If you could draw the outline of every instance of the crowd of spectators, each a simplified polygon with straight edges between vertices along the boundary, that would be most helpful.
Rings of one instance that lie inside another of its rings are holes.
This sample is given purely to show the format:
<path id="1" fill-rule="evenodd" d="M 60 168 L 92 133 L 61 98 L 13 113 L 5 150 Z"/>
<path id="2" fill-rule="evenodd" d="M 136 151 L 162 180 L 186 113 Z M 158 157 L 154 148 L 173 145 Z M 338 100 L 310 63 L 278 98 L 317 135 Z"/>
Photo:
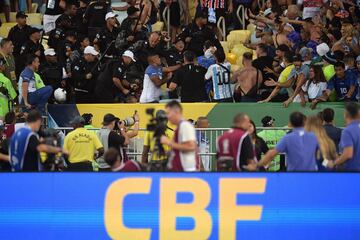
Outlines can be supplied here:
<path id="1" fill-rule="evenodd" d="M 12 84 L 3 78 L 2 84 L 7 91 L 3 91 L 10 102 L 16 102 L 25 109 L 36 108 L 43 113 L 45 103 L 151 103 L 169 99 L 178 99 L 182 102 L 283 102 L 285 108 L 294 101 L 315 108 L 320 101 L 359 101 L 360 57 L 360 8 L 358 1 L 346 0 L 316 0 L 296 1 L 268 0 L 264 2 L 240 0 L 195 0 L 196 14 L 191 20 L 188 1 L 167 0 L 163 1 L 145 0 L 141 1 L 127 0 L 124 7 L 112 7 L 110 2 L 103 0 L 92 1 L 84 0 L 47 0 L 41 28 L 27 25 L 27 13 L 19 11 L 16 15 L 16 24 L 9 32 L 7 37 L 1 40 L 1 72 Z M 226 42 L 215 24 L 223 16 L 226 23 L 225 33 L 230 33 L 243 27 L 252 28 L 251 35 L 240 43 L 244 51 L 236 56 L 222 45 Z M 170 7 L 170 32 L 152 30 L 161 17 L 165 7 Z M 239 22 L 235 12 L 240 5 L 244 6 L 244 26 Z M 120 22 L 115 11 L 127 11 L 127 17 Z M 9 92 L 18 91 L 17 97 Z"/>

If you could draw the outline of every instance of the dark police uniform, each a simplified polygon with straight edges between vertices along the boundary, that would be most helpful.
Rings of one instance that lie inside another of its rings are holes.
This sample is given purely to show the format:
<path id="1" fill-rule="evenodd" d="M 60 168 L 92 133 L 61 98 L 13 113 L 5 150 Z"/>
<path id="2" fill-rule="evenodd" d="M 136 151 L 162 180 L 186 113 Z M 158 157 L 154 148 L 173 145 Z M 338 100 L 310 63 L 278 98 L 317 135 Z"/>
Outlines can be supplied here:
<path id="1" fill-rule="evenodd" d="M 115 41 L 121 29 L 114 27 L 111 32 L 108 28 L 103 29 L 100 33 L 96 34 L 96 37 L 94 41 L 98 43 L 100 48 L 101 53 L 104 54 L 106 49 L 109 48 L 107 52 L 106 53 L 105 57 L 113 58 L 119 55 L 117 50 L 115 47 Z"/>
<path id="2" fill-rule="evenodd" d="M 148 62 L 147 58 L 150 53 L 155 53 L 159 55 L 161 57 L 165 57 L 166 55 L 165 47 L 166 45 L 165 41 L 161 40 L 155 47 L 151 47 L 148 42 L 149 41 L 139 41 L 132 45 L 129 49 L 134 52 L 135 55 L 139 62 L 143 68 L 144 70 L 148 66 Z"/>
<path id="3" fill-rule="evenodd" d="M 125 71 L 125 67 L 122 61 L 118 60 L 119 59 L 115 59 L 110 61 L 109 61 L 105 64 L 98 77 L 95 92 L 95 94 L 97 102 L 102 103 L 113 103 L 115 98 L 116 93 L 120 91 L 115 85 L 113 82 L 113 78 L 123 79 Z"/>
<path id="4" fill-rule="evenodd" d="M 66 33 L 68 31 L 72 31 L 76 30 L 78 26 L 77 26 L 74 18 L 66 14 L 62 14 L 55 22 L 56 28 L 58 28 L 62 30 Z"/>
<path id="5" fill-rule="evenodd" d="M 186 37 L 191 37 L 191 41 L 188 44 L 187 49 L 193 51 L 196 55 L 197 56 L 201 56 L 205 53 L 203 53 L 204 43 L 208 40 L 210 40 L 217 48 L 218 49 L 222 49 L 222 47 L 219 41 L 216 37 L 216 36 L 210 28 L 206 27 L 200 28 L 193 22 L 185 28 L 183 30 L 179 35 L 178 37 L 182 39 L 185 42 Z"/>
<path id="6" fill-rule="evenodd" d="M 101 31 L 101 30 L 106 24 L 105 17 L 108 12 L 112 11 L 111 9 L 111 5 L 106 1 L 96 1 L 91 3 L 90 3 L 87 9 L 84 14 L 84 20 L 87 24 L 88 28 L 88 32 L 90 40 L 91 40 L 95 37 L 97 33 Z"/>
<path id="7" fill-rule="evenodd" d="M 19 60 L 16 65 L 16 75 L 19 76 L 20 76 L 21 71 L 24 70 L 25 66 L 25 62 L 28 55 L 33 54 L 34 54 L 38 51 L 40 51 L 40 56 L 38 56 L 40 61 L 40 62 L 44 62 L 44 48 L 40 42 L 38 42 L 36 43 L 30 40 L 28 40 L 21 48 Z"/>
<path id="8" fill-rule="evenodd" d="M 76 15 L 73 20 L 74 20 L 75 24 L 78 28 L 78 33 L 83 35 L 87 35 L 88 31 L 87 26 L 88 25 L 84 23 L 84 15 L 86 11 L 87 8 L 78 8 L 77 11 Z"/>
<path id="9" fill-rule="evenodd" d="M 54 90 L 60 87 L 61 87 L 61 83 L 63 75 L 63 68 L 59 63 L 55 63 L 45 62 L 44 64 L 40 65 L 39 71 L 39 75 L 40 75 L 45 85 L 50 85 L 52 86 Z"/>
<path id="10" fill-rule="evenodd" d="M 115 45 L 117 49 L 119 49 L 120 52 L 124 51 L 129 48 L 132 44 L 138 41 L 145 41 L 147 37 L 147 30 L 144 26 L 141 30 L 134 33 L 133 29 L 135 24 L 136 24 L 137 18 L 133 18 L 127 17 L 122 22 L 120 27 L 120 31 L 117 38 L 116 39 Z M 130 36 L 134 36 L 134 40 L 132 42 L 128 42 L 127 39 Z"/>
<path id="11" fill-rule="evenodd" d="M 98 68 L 93 69 L 95 66 L 97 62 L 86 62 L 84 58 L 82 57 L 73 63 L 72 68 L 72 82 L 73 80 L 76 102 L 77 103 L 91 103 L 93 100 L 94 89 L 95 87 L 97 77 L 99 73 Z M 91 79 L 86 79 L 86 75 L 88 74 L 91 73 L 92 75 Z"/>

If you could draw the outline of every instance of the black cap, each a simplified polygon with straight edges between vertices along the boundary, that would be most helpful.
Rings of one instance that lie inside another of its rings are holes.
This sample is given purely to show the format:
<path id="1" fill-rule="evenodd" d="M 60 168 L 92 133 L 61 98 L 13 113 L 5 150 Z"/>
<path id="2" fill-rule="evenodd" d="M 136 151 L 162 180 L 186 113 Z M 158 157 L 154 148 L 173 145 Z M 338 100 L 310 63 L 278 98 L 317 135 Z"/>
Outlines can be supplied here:
<path id="1" fill-rule="evenodd" d="M 120 119 L 116 117 L 112 114 L 109 113 L 105 115 L 103 119 L 103 123 L 101 124 L 106 125 L 108 125 L 112 122 Z"/>
<path id="2" fill-rule="evenodd" d="M 275 119 L 273 117 L 269 116 L 265 116 L 261 121 L 263 125 L 263 127 L 268 127 L 272 125 L 275 121 Z"/>
<path id="3" fill-rule="evenodd" d="M 197 11 L 195 15 L 195 19 L 200 18 L 208 19 L 206 18 L 208 18 L 208 14 L 204 11 Z"/>
<path id="4" fill-rule="evenodd" d="M 183 41 L 183 42 L 185 41 L 181 38 L 177 37 L 177 39 L 176 37 L 174 42 L 175 44 L 179 42 L 179 41 Z"/>
<path id="5" fill-rule="evenodd" d="M 130 6 L 127 10 L 127 15 L 130 16 L 139 11 L 139 9 L 133 6 Z"/>
<path id="6" fill-rule="evenodd" d="M 30 35 L 37 32 L 40 33 L 41 31 L 42 30 L 34 27 L 32 27 L 29 31 L 29 33 Z"/>
<path id="7" fill-rule="evenodd" d="M 16 19 L 19 18 L 25 18 L 29 16 L 24 13 L 26 12 L 20 11 L 19 12 L 18 11 L 16 15 Z"/>
<path id="8" fill-rule="evenodd" d="M 85 119 L 81 116 L 77 116 L 69 123 L 72 125 L 76 125 L 80 124 L 84 125 L 85 123 Z"/>

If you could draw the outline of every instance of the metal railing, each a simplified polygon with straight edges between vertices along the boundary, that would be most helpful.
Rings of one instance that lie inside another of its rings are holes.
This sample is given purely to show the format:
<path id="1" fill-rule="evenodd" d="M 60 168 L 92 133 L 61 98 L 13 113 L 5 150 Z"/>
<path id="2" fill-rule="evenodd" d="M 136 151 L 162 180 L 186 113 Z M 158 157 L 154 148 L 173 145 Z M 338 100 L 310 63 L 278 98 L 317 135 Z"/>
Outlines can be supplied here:
<path id="1" fill-rule="evenodd" d="M 218 28 L 220 32 L 222 37 L 221 41 L 226 41 L 226 24 L 225 19 L 224 17 L 220 17 L 218 20 L 217 24 L 217 28 Z"/>
<path id="2" fill-rule="evenodd" d="M 246 29 L 245 14 L 246 9 L 245 8 L 243 5 L 239 5 L 239 6 L 236 12 L 236 17 L 237 15 L 238 21 L 239 21 L 241 25 L 243 30 Z"/>
<path id="3" fill-rule="evenodd" d="M 168 34 L 172 34 L 169 32 L 171 31 L 170 22 L 170 8 L 171 7 L 167 6 L 164 8 L 163 15 L 163 19 L 167 29 Z M 170 48 L 170 40 L 167 44 L 167 47 Z"/>

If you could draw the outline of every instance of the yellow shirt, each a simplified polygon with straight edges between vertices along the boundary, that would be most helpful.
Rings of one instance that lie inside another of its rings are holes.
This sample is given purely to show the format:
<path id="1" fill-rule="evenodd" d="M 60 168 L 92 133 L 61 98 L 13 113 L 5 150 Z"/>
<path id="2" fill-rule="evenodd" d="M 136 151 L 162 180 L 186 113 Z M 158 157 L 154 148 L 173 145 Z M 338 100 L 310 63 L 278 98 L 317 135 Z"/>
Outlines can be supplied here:
<path id="1" fill-rule="evenodd" d="M 281 72 L 281 73 L 278 79 L 278 82 L 281 83 L 285 83 L 287 81 L 290 74 L 294 67 L 294 65 L 292 64 L 288 66 Z"/>
<path id="2" fill-rule="evenodd" d="M 103 147 L 100 141 L 94 132 L 83 128 L 77 128 L 66 136 L 64 140 L 64 149 L 69 152 L 69 163 L 76 163 L 86 161 L 94 161 L 94 155 L 96 150 Z"/>
<path id="3" fill-rule="evenodd" d="M 155 147 L 154 132 L 146 132 L 144 142 L 144 146 L 149 146 L 149 153 L 151 153 L 151 160 L 156 161 L 163 160 L 167 160 L 167 156 L 165 157 L 163 156 L 159 156 L 158 152 L 155 151 Z M 172 139 L 175 132 L 169 129 L 166 129 L 165 134 L 168 138 Z M 170 147 L 166 145 L 163 145 L 166 154 L 167 154 L 171 151 Z"/>

